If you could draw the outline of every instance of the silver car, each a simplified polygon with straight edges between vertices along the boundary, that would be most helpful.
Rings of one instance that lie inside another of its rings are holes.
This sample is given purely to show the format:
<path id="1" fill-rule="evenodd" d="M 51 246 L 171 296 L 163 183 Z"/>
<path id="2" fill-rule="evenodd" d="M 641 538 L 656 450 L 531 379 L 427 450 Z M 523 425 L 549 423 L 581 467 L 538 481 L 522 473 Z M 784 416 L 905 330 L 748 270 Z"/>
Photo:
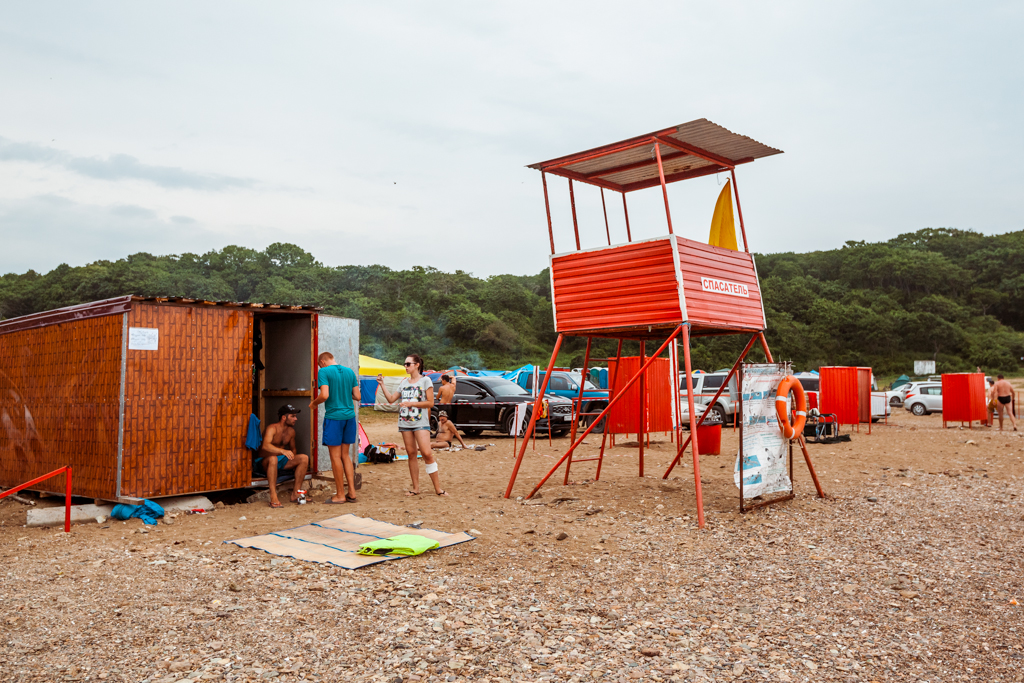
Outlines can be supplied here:
<path id="1" fill-rule="evenodd" d="M 920 416 L 942 411 L 942 387 L 941 382 L 915 382 L 909 386 L 904 399 L 904 407 L 915 415 Z"/>

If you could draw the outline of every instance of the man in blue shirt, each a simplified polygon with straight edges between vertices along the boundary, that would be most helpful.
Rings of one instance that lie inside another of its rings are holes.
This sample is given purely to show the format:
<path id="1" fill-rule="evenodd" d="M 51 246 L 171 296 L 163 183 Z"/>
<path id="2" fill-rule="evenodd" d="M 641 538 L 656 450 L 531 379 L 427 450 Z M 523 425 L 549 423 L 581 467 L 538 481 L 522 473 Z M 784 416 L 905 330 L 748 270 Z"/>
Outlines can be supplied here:
<path id="1" fill-rule="evenodd" d="M 336 364 L 333 354 L 325 352 L 318 356 L 319 369 L 317 380 L 319 394 L 310 404 L 310 410 L 321 404 L 325 404 L 322 443 L 328 447 L 337 493 L 325 502 L 331 504 L 357 503 L 353 461 L 350 457 L 351 445 L 356 443 L 358 430 L 356 404 L 362 400 L 358 379 L 353 369 Z M 344 495 L 343 476 L 348 485 L 349 494 Z"/>

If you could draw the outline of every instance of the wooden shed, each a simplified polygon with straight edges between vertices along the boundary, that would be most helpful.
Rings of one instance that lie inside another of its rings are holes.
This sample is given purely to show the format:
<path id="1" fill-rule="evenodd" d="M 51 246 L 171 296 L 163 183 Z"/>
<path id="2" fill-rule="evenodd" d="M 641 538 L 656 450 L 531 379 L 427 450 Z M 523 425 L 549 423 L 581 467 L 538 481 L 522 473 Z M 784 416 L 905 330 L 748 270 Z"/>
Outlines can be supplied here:
<path id="1" fill-rule="evenodd" d="M 297 427 L 297 448 L 310 454 L 313 473 L 330 467 L 326 449 L 318 444 L 323 410 L 314 415 L 308 410 L 317 371 L 316 358 L 321 351 L 332 351 L 339 363 L 358 368 L 359 321 L 324 315 L 317 307 L 126 296 L 0 321 L 0 485 L 12 486 L 65 465 L 73 466 L 73 495 L 112 500 L 154 498 L 247 487 L 259 483 L 252 472 L 253 453 L 244 445 L 251 414 L 274 421 L 280 405 L 290 402 L 302 409 Z M 63 491 L 57 478 L 44 484 L 48 490 Z"/>

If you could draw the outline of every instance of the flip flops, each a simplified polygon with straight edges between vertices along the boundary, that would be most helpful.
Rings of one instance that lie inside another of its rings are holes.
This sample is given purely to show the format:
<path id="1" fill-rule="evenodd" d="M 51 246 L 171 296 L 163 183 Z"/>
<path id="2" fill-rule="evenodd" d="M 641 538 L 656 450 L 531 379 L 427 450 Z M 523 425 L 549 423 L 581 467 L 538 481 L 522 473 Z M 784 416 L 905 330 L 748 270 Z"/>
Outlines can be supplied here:
<path id="1" fill-rule="evenodd" d="M 346 495 L 346 499 L 345 502 L 349 503 L 353 503 L 358 502 L 358 499 L 349 495 Z"/>
<path id="2" fill-rule="evenodd" d="M 329 498 L 324 501 L 324 504 L 334 504 L 336 505 L 341 504 L 345 504 L 349 501 L 345 500 L 341 501 L 335 501 L 330 498 Z"/>
<path id="3" fill-rule="evenodd" d="M 270 504 L 270 508 L 275 509 L 283 508 L 283 504 L 279 502 L 275 504 L 273 503 Z"/>
<path id="4" fill-rule="evenodd" d="M 421 492 L 418 492 L 406 491 L 406 497 L 412 497 L 417 496 L 421 494 Z"/>

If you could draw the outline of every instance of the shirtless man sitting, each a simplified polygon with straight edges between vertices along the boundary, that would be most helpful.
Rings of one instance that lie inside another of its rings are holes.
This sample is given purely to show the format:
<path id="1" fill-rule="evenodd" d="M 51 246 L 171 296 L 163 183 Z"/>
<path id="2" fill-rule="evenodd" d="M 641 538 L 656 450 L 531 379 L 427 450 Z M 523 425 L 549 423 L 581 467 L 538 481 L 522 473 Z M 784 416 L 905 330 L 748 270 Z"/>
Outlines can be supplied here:
<path id="1" fill-rule="evenodd" d="M 296 433 L 294 427 L 300 410 L 288 404 L 278 409 L 279 421 L 267 426 L 264 432 L 262 445 L 255 465 L 266 474 L 269 484 L 271 509 L 283 507 L 277 496 L 277 482 L 279 470 L 295 470 L 295 481 L 290 500 L 296 502 L 308 468 L 309 458 L 306 454 L 296 454 Z"/>
<path id="2" fill-rule="evenodd" d="M 453 376 L 444 373 L 441 377 L 441 386 L 438 393 L 438 403 L 442 405 L 449 405 L 454 403 L 454 397 L 456 389 L 456 377 L 453 372 Z"/>
<path id="3" fill-rule="evenodd" d="M 436 449 L 449 448 L 452 444 L 452 439 L 457 439 L 464 449 L 466 446 L 454 423 L 449 420 L 446 411 L 441 410 L 438 414 L 438 431 L 436 437 L 431 443 L 431 447 Z"/>
<path id="4" fill-rule="evenodd" d="M 1014 431 L 1018 430 L 1011 406 L 1014 390 L 1012 385 L 1000 374 L 990 390 L 991 394 L 996 400 L 996 409 L 998 413 L 1000 432 L 1003 428 L 1004 411 L 1008 414 Z"/>

